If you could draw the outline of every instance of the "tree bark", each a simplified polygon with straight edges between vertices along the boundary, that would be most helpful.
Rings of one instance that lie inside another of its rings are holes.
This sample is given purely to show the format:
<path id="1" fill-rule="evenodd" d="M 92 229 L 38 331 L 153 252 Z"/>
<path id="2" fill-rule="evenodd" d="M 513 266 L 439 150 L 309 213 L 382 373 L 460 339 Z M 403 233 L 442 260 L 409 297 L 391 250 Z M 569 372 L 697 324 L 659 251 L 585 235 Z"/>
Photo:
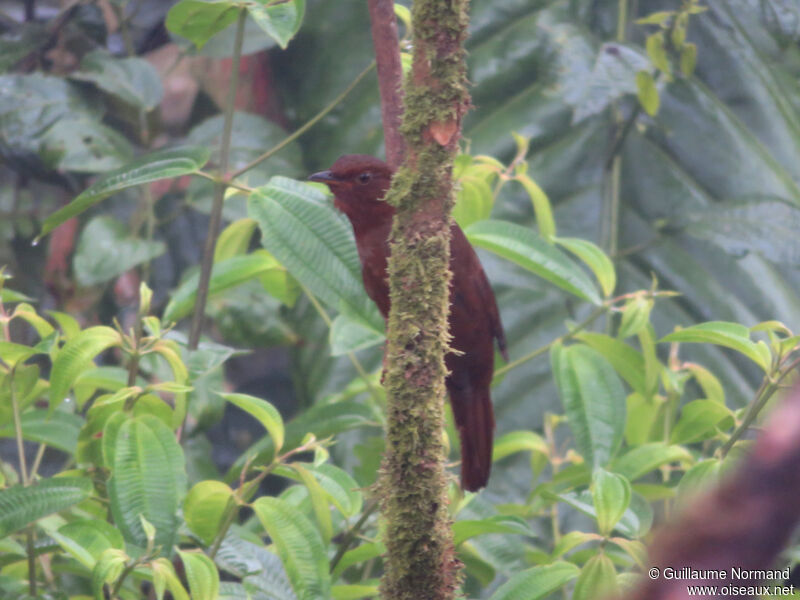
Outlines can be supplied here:
<path id="1" fill-rule="evenodd" d="M 381 501 L 386 527 L 384 538 L 387 548 L 386 564 L 381 586 L 381 598 L 396 600 L 444 600 L 454 598 L 459 583 L 461 563 L 455 556 L 447 507 L 447 478 L 442 434 L 446 371 L 444 360 L 448 347 L 450 213 L 453 205 L 452 168 L 463 116 L 470 104 L 466 86 L 466 70 L 463 44 L 467 27 L 467 0 L 415 0 L 412 11 L 414 46 L 412 73 L 406 83 L 405 102 L 401 130 L 406 142 L 406 161 L 398 170 L 385 199 L 398 207 L 391 236 L 391 255 L 388 266 L 391 301 L 384 376 L 388 403 L 387 441 L 380 481 Z"/>
<path id="2" fill-rule="evenodd" d="M 376 66 L 379 85 L 387 164 L 394 170 L 402 164 L 405 151 L 405 141 L 400 131 L 403 108 L 402 101 L 402 71 L 396 19 L 393 0 L 367 0 L 371 22 L 371 29 L 376 59 Z"/>

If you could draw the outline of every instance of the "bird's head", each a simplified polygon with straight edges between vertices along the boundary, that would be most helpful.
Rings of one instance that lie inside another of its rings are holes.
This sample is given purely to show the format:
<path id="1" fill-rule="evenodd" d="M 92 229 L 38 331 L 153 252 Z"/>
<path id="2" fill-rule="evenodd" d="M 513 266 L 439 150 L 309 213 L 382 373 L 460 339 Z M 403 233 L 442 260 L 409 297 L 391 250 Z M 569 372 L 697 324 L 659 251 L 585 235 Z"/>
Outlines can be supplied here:
<path id="1" fill-rule="evenodd" d="M 309 180 L 326 184 L 334 194 L 336 206 L 353 220 L 354 216 L 375 212 L 391 214 L 394 210 L 382 200 L 391 183 L 392 171 L 386 163 L 369 155 L 343 155 L 329 169 L 310 175 Z"/>

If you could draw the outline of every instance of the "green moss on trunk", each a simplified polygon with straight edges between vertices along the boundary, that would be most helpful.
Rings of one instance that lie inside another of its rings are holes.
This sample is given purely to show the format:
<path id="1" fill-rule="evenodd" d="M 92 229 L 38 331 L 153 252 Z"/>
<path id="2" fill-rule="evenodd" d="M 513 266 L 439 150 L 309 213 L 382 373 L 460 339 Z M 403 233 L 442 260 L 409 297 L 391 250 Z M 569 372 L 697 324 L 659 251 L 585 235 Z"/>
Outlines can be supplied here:
<path id="1" fill-rule="evenodd" d="M 381 583 L 382 599 L 443 600 L 455 597 L 459 581 L 460 563 L 455 556 L 447 507 L 445 458 L 442 436 L 446 370 L 443 357 L 448 349 L 449 259 L 450 213 L 453 205 L 452 166 L 463 116 L 469 106 L 463 45 L 467 25 L 466 0 L 415 0 L 412 12 L 415 37 L 413 67 L 405 89 L 405 107 L 402 130 L 407 142 L 406 162 L 397 173 L 386 199 L 397 207 L 391 242 L 392 251 L 389 266 L 391 305 L 384 377 L 389 403 L 386 452 L 381 473 L 381 493 L 387 551 L 386 571 Z"/>

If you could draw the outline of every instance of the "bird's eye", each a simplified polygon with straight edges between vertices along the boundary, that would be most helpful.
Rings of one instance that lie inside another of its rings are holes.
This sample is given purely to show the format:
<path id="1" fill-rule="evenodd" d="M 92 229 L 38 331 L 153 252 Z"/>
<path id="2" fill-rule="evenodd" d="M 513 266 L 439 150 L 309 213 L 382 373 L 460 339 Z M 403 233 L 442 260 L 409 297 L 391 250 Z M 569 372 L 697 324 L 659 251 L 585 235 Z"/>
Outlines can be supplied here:
<path id="1" fill-rule="evenodd" d="M 366 172 L 359 174 L 358 179 L 359 183 L 364 184 L 368 183 L 371 179 L 371 173 L 367 172 Z"/>

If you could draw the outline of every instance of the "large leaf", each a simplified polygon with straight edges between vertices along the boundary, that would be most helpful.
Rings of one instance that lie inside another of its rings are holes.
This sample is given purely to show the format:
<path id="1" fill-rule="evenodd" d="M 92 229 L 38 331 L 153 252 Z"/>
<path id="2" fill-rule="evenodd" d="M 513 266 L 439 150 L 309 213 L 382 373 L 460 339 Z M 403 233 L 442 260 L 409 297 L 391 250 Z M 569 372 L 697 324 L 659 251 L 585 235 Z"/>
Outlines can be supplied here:
<path id="1" fill-rule="evenodd" d="M 303 513 L 281 498 L 263 497 L 253 502 L 253 509 L 262 525 L 269 535 L 283 563 L 294 590 L 300 600 L 314 600 L 328 597 L 330 593 L 330 576 L 328 570 L 328 561 L 319 533 Z"/>
<path id="2" fill-rule="evenodd" d="M 235 2 L 225 1 L 208 2 L 201 0 L 181 0 L 170 9 L 165 21 L 165 26 L 172 32 L 188 39 L 201 48 L 213 36 L 233 23 L 242 9 Z"/>
<path id="3" fill-rule="evenodd" d="M 551 244 L 545 241 L 532 230 L 514 223 L 490 220 L 476 223 L 468 227 L 465 232 L 471 243 L 490 250 L 530 271 L 563 289 L 583 299 L 597 304 L 601 302 L 595 286 L 583 271 L 563 253 Z"/>
<path id="4" fill-rule="evenodd" d="M 324 195 L 312 186 L 276 176 L 271 182 L 252 193 L 248 202 L 249 215 L 259 223 L 262 234 L 262 243 L 299 281 L 324 302 L 334 309 L 343 308 L 351 317 L 355 317 L 377 332 L 382 332 L 384 325 L 375 305 L 367 296 L 362 283 L 360 265 L 351 228 L 345 217 L 333 208 Z"/>
<path id="5" fill-rule="evenodd" d="M 677 331 L 662 338 L 660 342 L 709 343 L 731 348 L 743 354 L 755 362 L 765 371 L 769 370 L 771 358 L 769 350 L 763 341 L 757 342 L 750 341 L 750 330 L 742 324 L 718 321 L 698 324 Z"/>
<path id="6" fill-rule="evenodd" d="M 82 231 L 75 254 L 73 265 L 76 279 L 81 285 L 88 286 L 107 282 L 139 264 L 150 260 L 164 253 L 165 246 L 163 242 L 146 240 L 130 236 L 128 229 L 125 225 L 109 216 L 98 216 L 91 220 Z"/>
<path id="7" fill-rule="evenodd" d="M 125 419 L 117 431 L 108 487 L 112 514 L 116 525 L 121 531 L 127 542 L 143 547 L 147 545 L 147 538 L 139 516 L 146 518 L 156 529 L 155 542 L 165 554 L 170 554 L 175 543 L 179 524 L 177 511 L 185 493 L 186 479 L 183 452 L 172 431 L 157 417 L 149 415 Z"/>
<path id="8" fill-rule="evenodd" d="M 64 477 L 46 479 L 26 487 L 18 485 L 0 491 L 0 538 L 19 530 L 41 518 L 51 514 L 68 508 L 88 498 L 92 488 L 91 480 L 87 478 Z"/>
<path id="9" fill-rule="evenodd" d="M 146 60 L 134 57 L 126 58 L 115 57 L 108 53 L 100 51 L 94 51 L 84 56 L 79 70 L 71 74 L 71 78 L 91 82 L 107 93 L 117 97 L 130 104 L 148 110 L 155 108 L 160 103 L 163 93 L 161 82 L 155 68 Z"/>
<path id="10" fill-rule="evenodd" d="M 491 600 L 513 600 L 525 598 L 525 600 L 537 600 L 548 596 L 579 575 L 579 568 L 570 563 L 560 561 L 547 565 L 537 566 L 517 573 L 504 584 L 491 596 Z"/>
<path id="11" fill-rule="evenodd" d="M 625 395 L 621 382 L 609 363 L 593 349 L 582 345 L 563 346 L 555 345 L 551 352 L 553 372 L 576 446 L 588 464 L 595 468 L 606 465 L 620 446 L 625 425 Z"/>
<path id="12" fill-rule="evenodd" d="M 49 216 L 44 222 L 40 236 L 45 235 L 70 218 L 81 213 L 98 202 L 123 189 L 159 180 L 193 173 L 202 168 L 211 156 L 206 148 L 196 147 L 185 147 L 157 151 L 129 162 L 124 166 L 105 174 L 66 206 Z"/>
<path id="13" fill-rule="evenodd" d="M 22 414 L 20 418 L 23 439 L 45 444 L 74 455 L 77 444 L 79 432 L 84 423 L 83 418 L 78 415 L 61 411 L 33 410 Z M 13 423 L 9 423 L 0 427 L 0 437 L 15 438 L 15 429 Z"/>

